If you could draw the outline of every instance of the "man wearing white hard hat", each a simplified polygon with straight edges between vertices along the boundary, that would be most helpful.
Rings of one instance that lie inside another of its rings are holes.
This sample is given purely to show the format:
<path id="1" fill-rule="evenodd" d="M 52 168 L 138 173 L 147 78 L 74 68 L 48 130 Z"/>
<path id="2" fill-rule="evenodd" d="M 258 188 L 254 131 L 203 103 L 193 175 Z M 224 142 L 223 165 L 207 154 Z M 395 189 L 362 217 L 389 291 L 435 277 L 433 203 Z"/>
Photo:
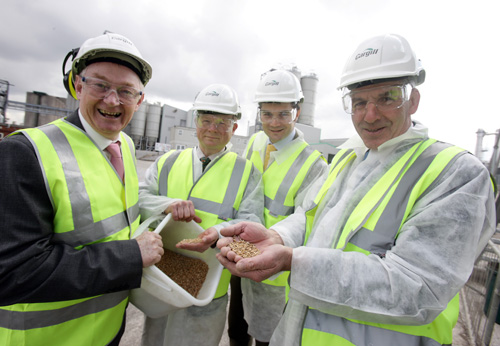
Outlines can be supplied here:
<path id="1" fill-rule="evenodd" d="M 263 173 L 265 203 L 264 216 L 266 229 L 295 212 L 295 206 L 300 205 L 312 184 L 323 179 L 327 172 L 327 164 L 320 152 L 311 148 L 304 138 L 304 134 L 295 126 L 300 114 L 300 105 L 304 99 L 300 83 L 294 74 L 286 70 L 270 70 L 262 76 L 257 87 L 255 98 L 263 130 L 253 135 L 250 139 L 244 155 L 248 159 Z M 231 296 L 228 320 L 228 332 L 231 346 L 247 346 L 251 341 L 250 336 L 254 338 L 257 346 L 267 346 L 271 336 L 281 317 L 286 301 L 286 284 L 289 273 L 284 273 L 277 277 L 258 283 L 248 279 L 241 279 L 235 275 L 231 279 Z"/>
<path id="2" fill-rule="evenodd" d="M 151 79 L 152 69 L 131 41 L 118 34 L 109 33 L 84 41 L 73 62 L 69 84 L 80 102 L 79 109 L 69 116 L 40 127 L 22 130 L 0 142 L 0 203 L 3 212 L 0 222 L 2 240 L 0 247 L 0 345 L 118 345 L 124 329 L 129 290 L 141 286 L 142 268 L 159 261 L 163 253 L 162 241 L 159 236 L 149 232 L 135 239 L 130 238 L 139 224 L 138 183 L 135 162 L 135 148 L 130 138 L 120 131 L 125 128 L 144 98 L 144 85 Z"/>
<path id="3" fill-rule="evenodd" d="M 199 143 L 198 147 L 181 150 L 173 150 L 158 158 L 145 174 L 145 181 L 140 184 L 139 194 L 141 214 L 145 218 L 162 213 L 171 214 L 175 221 L 197 221 L 204 230 L 199 237 L 203 242 L 182 245 L 182 248 L 202 252 L 210 247 L 214 247 L 219 237 L 218 230 L 226 226 L 246 220 L 262 223 L 263 219 L 263 210 L 264 200 L 261 173 L 247 160 L 230 151 L 232 145 L 230 140 L 237 128 L 237 120 L 242 117 L 236 92 L 230 87 L 224 84 L 212 84 L 201 90 L 196 97 L 193 107 L 193 114 L 196 124 L 196 132 Z M 218 346 L 221 339 L 226 319 L 227 295 L 230 273 L 224 269 L 213 300 L 207 306 L 192 306 L 178 310 L 160 318 L 146 318 L 142 341 L 142 345 L 165 345 L 186 346 L 197 345 Z"/>
<path id="4" fill-rule="evenodd" d="M 237 235 L 257 245 L 263 254 L 249 259 L 240 258 L 226 246 L 233 238 L 219 239 L 221 252 L 217 257 L 232 273 L 260 281 L 281 270 L 290 271 L 290 288 L 289 299 L 283 316 L 271 339 L 270 345 L 371 345 L 376 346 L 399 345 L 452 345 L 452 329 L 458 318 L 458 292 L 470 275 L 474 262 L 494 232 L 496 226 L 493 185 L 487 170 L 478 159 L 461 148 L 429 138 L 426 127 L 412 118 L 418 107 L 421 96 L 416 86 L 424 82 L 425 73 L 406 40 L 398 35 L 382 35 L 364 41 L 349 58 L 341 76 L 344 109 L 351 117 L 358 135 L 348 140 L 331 163 L 329 176 L 318 191 L 312 188 L 303 205 L 291 216 L 267 230 L 258 224 L 244 223 L 221 230 L 221 234 L 227 236 Z"/>

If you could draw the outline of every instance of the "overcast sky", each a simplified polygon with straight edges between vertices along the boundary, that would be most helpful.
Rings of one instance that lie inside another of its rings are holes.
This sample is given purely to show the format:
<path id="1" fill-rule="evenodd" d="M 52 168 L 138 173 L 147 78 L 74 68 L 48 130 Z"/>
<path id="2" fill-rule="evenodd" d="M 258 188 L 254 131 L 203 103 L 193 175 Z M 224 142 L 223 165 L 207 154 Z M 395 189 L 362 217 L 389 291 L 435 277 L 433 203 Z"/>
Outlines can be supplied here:
<path id="1" fill-rule="evenodd" d="M 81 2 L 70 0 L 1 0 L 2 26 L 0 33 L 0 78 L 11 83 L 10 100 L 25 102 L 25 92 L 42 91 L 51 95 L 65 97 L 66 93 L 62 83 L 62 62 L 68 51 L 81 45 L 85 39 L 100 35 L 106 30 L 122 34 L 132 40 L 153 67 L 153 77 L 146 89 L 146 99 L 150 102 L 166 103 L 187 110 L 199 90 L 211 83 L 226 83 L 237 90 L 243 111 L 242 130 L 255 121 L 253 96 L 261 74 L 278 63 L 294 64 L 304 73 L 315 72 L 319 80 L 316 104 L 315 125 L 322 129 L 322 139 L 348 137 L 355 133 L 349 117 L 341 107 L 341 93 L 337 90 L 343 65 L 359 43 L 372 36 L 387 33 L 397 33 L 407 38 L 427 72 L 426 82 L 419 87 L 422 96 L 419 110 L 413 117 L 431 128 L 429 136 L 456 144 L 474 152 L 477 131 L 480 127 L 490 134 L 500 128 L 498 98 L 500 30 L 498 26 L 499 6 L 497 0 L 455 1 L 427 0 L 412 1 L 396 0 L 278 0 L 177 0 L 148 0 L 132 1 L 88 0 Z"/>

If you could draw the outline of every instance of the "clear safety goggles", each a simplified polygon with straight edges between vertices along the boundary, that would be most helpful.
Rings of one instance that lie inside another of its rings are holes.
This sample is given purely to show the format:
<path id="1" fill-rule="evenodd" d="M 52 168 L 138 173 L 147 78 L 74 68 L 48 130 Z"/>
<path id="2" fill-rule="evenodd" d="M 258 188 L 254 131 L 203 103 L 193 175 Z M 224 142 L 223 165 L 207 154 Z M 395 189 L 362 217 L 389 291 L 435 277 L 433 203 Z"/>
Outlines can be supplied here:
<path id="1" fill-rule="evenodd" d="M 234 118 L 230 118 L 230 116 L 208 114 L 196 112 L 196 124 L 198 128 L 205 129 L 210 129 L 213 125 L 216 130 L 223 132 L 231 132 L 233 128 L 235 122 Z"/>
<path id="2" fill-rule="evenodd" d="M 93 97 L 100 99 L 104 99 L 110 95 L 110 93 L 115 92 L 120 103 L 126 105 L 132 105 L 138 102 L 139 99 L 143 92 L 139 90 L 129 86 L 120 85 L 116 85 L 100 79 L 92 77 L 88 77 L 82 76 L 82 82 L 87 86 L 90 93 Z"/>
<path id="3" fill-rule="evenodd" d="M 356 115 L 360 115 L 365 113 L 369 103 L 373 103 L 378 110 L 382 112 L 394 110 L 402 107 L 405 102 L 408 101 L 413 87 L 409 84 L 405 84 L 403 85 L 388 85 L 360 90 L 349 91 L 347 88 L 347 94 L 344 94 L 342 98 L 344 110 L 349 114 Z"/>
<path id="4" fill-rule="evenodd" d="M 290 110 L 285 110 L 277 112 L 273 112 L 266 110 L 259 109 L 259 117 L 261 122 L 264 123 L 270 123 L 275 119 L 280 123 L 287 123 L 289 124 L 295 121 L 297 113 L 297 110 L 298 109 L 294 108 Z"/>

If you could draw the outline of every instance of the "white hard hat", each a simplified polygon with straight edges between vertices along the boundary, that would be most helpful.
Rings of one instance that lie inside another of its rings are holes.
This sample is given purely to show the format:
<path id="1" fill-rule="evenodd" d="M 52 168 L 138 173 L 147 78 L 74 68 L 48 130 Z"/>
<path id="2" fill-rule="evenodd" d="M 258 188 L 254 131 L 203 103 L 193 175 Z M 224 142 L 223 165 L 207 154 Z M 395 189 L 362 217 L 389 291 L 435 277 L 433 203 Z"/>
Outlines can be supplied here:
<path id="1" fill-rule="evenodd" d="M 89 65 L 95 62 L 106 61 L 115 62 L 126 66 L 133 70 L 140 78 L 145 86 L 152 76 L 152 69 L 149 63 L 143 59 L 139 51 L 131 41 L 124 36 L 114 33 L 105 33 L 105 34 L 86 40 L 79 49 L 78 53 L 73 62 L 72 67 L 72 73 L 74 77 Z"/>
<path id="2" fill-rule="evenodd" d="M 224 84 L 211 84 L 200 91 L 196 97 L 192 109 L 195 111 L 203 111 L 234 115 L 238 120 L 242 117 L 237 95 L 234 89 Z"/>
<path id="3" fill-rule="evenodd" d="M 361 43 L 348 60 L 343 70 L 340 83 L 338 90 L 347 87 L 351 89 L 360 85 L 360 83 L 383 79 L 390 79 L 404 77 L 411 77 L 415 86 L 423 83 L 425 79 L 425 71 L 422 66 L 420 60 L 417 59 L 408 42 L 404 37 L 394 34 L 387 34 L 371 38 Z"/>
<path id="4" fill-rule="evenodd" d="M 266 102 L 277 102 L 281 103 L 296 102 L 303 102 L 304 98 L 299 80 L 297 78 L 294 74 L 286 70 L 274 70 L 265 74 L 261 79 L 257 87 L 255 98 L 255 102 L 259 103 Z"/>

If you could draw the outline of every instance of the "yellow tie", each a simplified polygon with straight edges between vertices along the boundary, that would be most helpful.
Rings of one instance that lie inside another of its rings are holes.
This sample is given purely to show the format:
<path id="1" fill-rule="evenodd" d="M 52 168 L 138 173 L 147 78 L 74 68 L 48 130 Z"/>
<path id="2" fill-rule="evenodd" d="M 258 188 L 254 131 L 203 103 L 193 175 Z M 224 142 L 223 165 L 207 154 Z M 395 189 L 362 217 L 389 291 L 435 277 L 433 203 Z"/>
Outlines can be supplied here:
<path id="1" fill-rule="evenodd" d="M 270 156 L 270 153 L 277 150 L 276 149 L 273 144 L 268 144 L 266 151 L 264 163 L 264 170 L 266 170 L 267 169 Z"/>

